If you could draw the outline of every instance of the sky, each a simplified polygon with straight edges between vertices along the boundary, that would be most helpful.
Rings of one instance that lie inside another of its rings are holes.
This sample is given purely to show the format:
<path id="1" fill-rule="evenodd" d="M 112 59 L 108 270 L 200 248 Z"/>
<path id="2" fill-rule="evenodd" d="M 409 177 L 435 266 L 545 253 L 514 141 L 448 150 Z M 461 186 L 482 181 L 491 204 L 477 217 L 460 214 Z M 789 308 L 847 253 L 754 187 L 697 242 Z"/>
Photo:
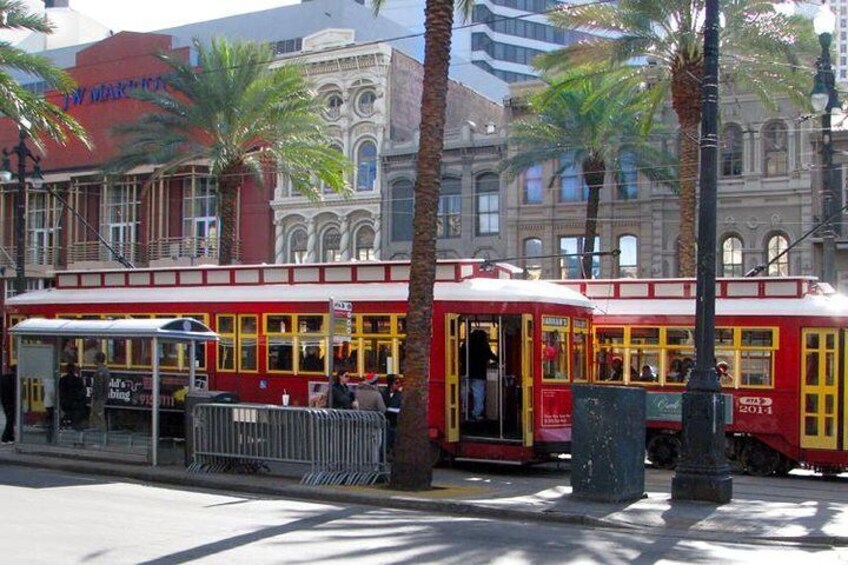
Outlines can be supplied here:
<path id="1" fill-rule="evenodd" d="M 210 20 L 232 15 L 257 11 L 298 3 L 298 0 L 70 0 L 70 7 L 79 12 L 110 28 L 113 32 L 124 31 L 133 31 L 142 32 L 172 27 L 194 22 Z"/>

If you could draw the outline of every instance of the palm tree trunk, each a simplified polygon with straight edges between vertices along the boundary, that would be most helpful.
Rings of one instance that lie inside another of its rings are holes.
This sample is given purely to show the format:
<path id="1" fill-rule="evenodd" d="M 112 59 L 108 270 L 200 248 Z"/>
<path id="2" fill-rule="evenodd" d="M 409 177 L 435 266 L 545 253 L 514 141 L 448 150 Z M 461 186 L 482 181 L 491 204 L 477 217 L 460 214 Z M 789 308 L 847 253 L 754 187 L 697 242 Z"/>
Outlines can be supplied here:
<path id="1" fill-rule="evenodd" d="M 699 59 L 674 69 L 672 73 L 672 99 L 679 125 L 679 173 L 680 229 L 678 255 L 679 259 L 678 276 L 687 277 L 694 277 L 696 273 L 695 265 L 696 243 L 696 190 L 699 172 L 700 123 L 701 119 L 701 87 L 700 83 L 703 72 L 703 61 Z"/>
<path id="2" fill-rule="evenodd" d="M 441 157 L 443 146 L 451 39 L 454 7 L 452 0 L 427 0 L 425 11 L 425 50 L 419 148 L 414 199 L 413 234 L 409 289 L 406 349 L 407 354 L 404 372 L 404 392 L 390 482 L 394 488 L 406 490 L 422 490 L 430 488 L 432 477 L 427 415 L 432 319 L 432 308 L 436 261 L 435 243 Z"/>
<path id="3" fill-rule="evenodd" d="M 589 190 L 583 243 L 582 270 L 584 278 L 589 279 L 593 278 L 592 268 L 594 256 L 590 254 L 595 251 L 594 246 L 597 233 L 597 223 L 601 190 L 604 184 L 606 163 L 596 156 L 590 156 L 582 162 L 583 177 Z"/>
<path id="4" fill-rule="evenodd" d="M 236 238 L 237 212 L 237 200 L 240 178 L 238 171 L 227 169 L 217 179 L 219 199 L 219 214 L 220 218 L 219 235 L 219 265 L 232 265 L 234 257 L 233 249 Z"/>

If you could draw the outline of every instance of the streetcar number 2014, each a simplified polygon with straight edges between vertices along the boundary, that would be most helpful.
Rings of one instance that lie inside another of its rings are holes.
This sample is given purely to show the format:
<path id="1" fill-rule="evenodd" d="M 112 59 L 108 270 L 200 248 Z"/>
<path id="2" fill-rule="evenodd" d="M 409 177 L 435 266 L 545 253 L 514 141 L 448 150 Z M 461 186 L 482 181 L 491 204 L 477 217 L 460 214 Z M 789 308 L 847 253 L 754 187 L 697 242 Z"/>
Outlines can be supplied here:
<path id="1" fill-rule="evenodd" d="M 766 397 L 740 397 L 738 400 L 738 409 L 739 413 L 748 414 L 769 415 L 773 414 L 773 399 Z"/>

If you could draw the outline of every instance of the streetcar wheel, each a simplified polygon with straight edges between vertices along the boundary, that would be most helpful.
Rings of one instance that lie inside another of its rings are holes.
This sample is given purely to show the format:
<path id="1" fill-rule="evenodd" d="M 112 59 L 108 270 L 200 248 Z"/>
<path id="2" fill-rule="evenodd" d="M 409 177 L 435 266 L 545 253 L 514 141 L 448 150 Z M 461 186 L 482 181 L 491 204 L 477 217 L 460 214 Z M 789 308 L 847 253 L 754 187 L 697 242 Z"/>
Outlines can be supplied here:
<path id="1" fill-rule="evenodd" d="M 745 446 L 742 453 L 742 461 L 745 471 L 752 476 L 758 476 L 762 477 L 769 476 L 776 473 L 780 466 L 781 455 L 776 451 L 764 444 L 752 442 Z"/>
<path id="2" fill-rule="evenodd" d="M 667 434 L 660 434 L 655 436 L 649 441 L 647 449 L 649 459 L 654 466 L 661 469 L 674 469 L 678 461 L 680 453 L 681 445 L 679 438 L 675 435 Z"/>
<path id="3" fill-rule="evenodd" d="M 778 467 L 775 472 L 776 476 L 784 477 L 788 475 L 796 466 L 796 462 L 789 458 L 781 455 L 780 460 Z"/>

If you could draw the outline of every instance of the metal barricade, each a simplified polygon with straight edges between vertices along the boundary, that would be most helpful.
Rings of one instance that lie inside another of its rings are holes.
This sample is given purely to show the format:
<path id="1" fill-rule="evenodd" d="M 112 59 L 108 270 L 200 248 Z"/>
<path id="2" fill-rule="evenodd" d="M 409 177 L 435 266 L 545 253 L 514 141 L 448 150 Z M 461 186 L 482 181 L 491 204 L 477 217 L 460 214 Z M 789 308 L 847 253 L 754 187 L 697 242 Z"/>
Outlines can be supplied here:
<path id="1" fill-rule="evenodd" d="M 274 463 L 299 464 L 308 466 L 309 470 L 301 479 L 302 483 L 312 485 L 362 485 L 373 484 L 386 478 L 388 474 L 386 459 L 386 421 L 383 414 L 365 411 L 236 404 L 199 404 L 194 407 L 193 420 L 194 457 L 188 471 L 195 472 L 256 471 Z"/>

